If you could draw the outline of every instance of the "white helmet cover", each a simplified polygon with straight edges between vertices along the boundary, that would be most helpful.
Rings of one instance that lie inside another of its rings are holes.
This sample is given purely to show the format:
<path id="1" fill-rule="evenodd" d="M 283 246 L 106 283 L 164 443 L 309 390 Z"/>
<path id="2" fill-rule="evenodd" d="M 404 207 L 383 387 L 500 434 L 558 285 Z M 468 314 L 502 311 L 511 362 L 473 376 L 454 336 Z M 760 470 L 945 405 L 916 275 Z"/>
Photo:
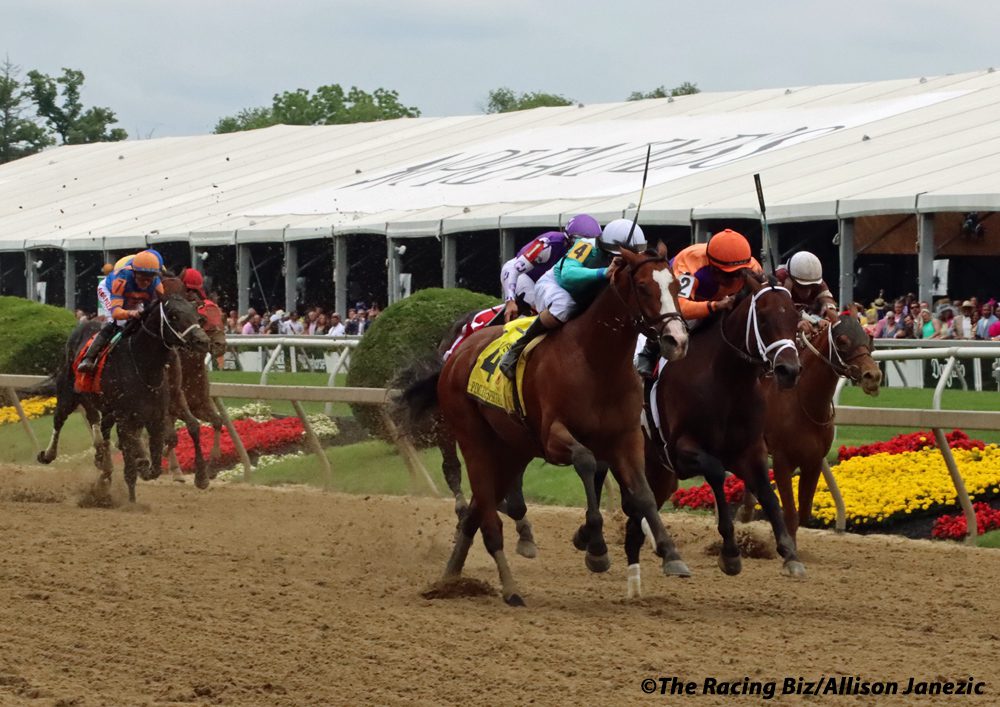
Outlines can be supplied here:
<path id="1" fill-rule="evenodd" d="M 802 285 L 811 285 L 820 284 L 823 278 L 822 265 L 817 256 L 810 252 L 806 251 L 801 251 L 794 254 L 789 261 L 788 268 L 789 275 L 798 283 Z"/>
<path id="2" fill-rule="evenodd" d="M 604 228 L 597 242 L 603 251 L 618 254 L 621 246 L 625 245 L 633 250 L 640 251 L 646 248 L 647 243 L 641 227 L 636 224 L 633 231 L 633 220 L 621 218 L 611 221 Z M 632 234 L 629 240 L 630 230 Z"/>

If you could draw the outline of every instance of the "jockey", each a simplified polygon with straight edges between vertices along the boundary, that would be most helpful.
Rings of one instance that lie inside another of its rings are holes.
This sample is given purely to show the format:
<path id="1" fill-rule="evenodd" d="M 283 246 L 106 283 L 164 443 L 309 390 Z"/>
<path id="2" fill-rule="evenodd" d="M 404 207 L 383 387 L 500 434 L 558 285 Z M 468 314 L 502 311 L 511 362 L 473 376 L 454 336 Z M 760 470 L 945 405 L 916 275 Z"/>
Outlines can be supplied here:
<path id="1" fill-rule="evenodd" d="M 204 279 L 202 273 L 193 268 L 186 268 L 181 275 L 181 280 L 185 287 L 185 297 L 199 306 L 203 304 L 208 298 L 204 290 Z"/>
<path id="2" fill-rule="evenodd" d="M 535 290 L 536 305 L 539 309 L 539 316 L 505 354 L 499 365 L 501 372 L 509 379 L 514 379 L 518 359 L 527 344 L 536 337 L 565 323 L 581 308 L 586 306 L 596 297 L 605 281 L 611 279 L 619 266 L 619 261 L 612 258 L 624 246 L 637 250 L 646 248 L 646 242 L 642 229 L 627 219 L 617 219 L 607 224 L 598 238 L 581 238 L 561 260 L 538 280 Z"/>
<path id="3" fill-rule="evenodd" d="M 672 271 L 680 286 L 678 302 L 680 312 L 686 321 L 705 319 L 714 312 L 728 310 L 734 306 L 735 296 L 742 288 L 744 271 L 763 272 L 759 263 L 751 256 L 751 247 L 743 235 L 729 228 L 713 235 L 707 244 L 695 244 L 682 249 L 671 262 Z M 642 376 L 652 377 L 661 353 L 657 338 L 648 338 L 644 347 L 636 359 L 636 368 Z"/>
<path id="4" fill-rule="evenodd" d="M 123 327 L 128 321 L 139 317 L 146 302 L 163 293 L 163 288 L 159 277 L 163 266 L 162 257 L 154 250 L 147 250 L 121 259 L 116 263 L 116 268 L 98 285 L 98 296 L 111 317 L 98 333 L 78 367 L 78 372 L 89 373 L 94 370 L 99 355 L 119 327 Z"/>
<path id="5" fill-rule="evenodd" d="M 520 309 L 535 308 L 535 285 L 544 273 L 550 269 L 563 257 L 573 244 L 574 237 L 597 238 L 602 234 L 599 223 L 589 215 L 579 214 L 570 219 L 563 231 L 550 231 L 540 235 L 521 248 L 515 257 L 504 264 L 501 271 L 501 284 L 505 300 L 504 319 L 507 323 L 517 317 Z"/>
<path id="6" fill-rule="evenodd" d="M 808 330 L 822 318 L 835 324 L 839 318 L 839 308 L 828 286 L 823 279 L 822 265 L 817 256 L 807 251 L 801 251 L 794 254 L 786 264 L 779 267 L 775 274 L 779 284 L 789 290 L 796 307 L 802 311 L 805 324 L 799 327 Z"/>

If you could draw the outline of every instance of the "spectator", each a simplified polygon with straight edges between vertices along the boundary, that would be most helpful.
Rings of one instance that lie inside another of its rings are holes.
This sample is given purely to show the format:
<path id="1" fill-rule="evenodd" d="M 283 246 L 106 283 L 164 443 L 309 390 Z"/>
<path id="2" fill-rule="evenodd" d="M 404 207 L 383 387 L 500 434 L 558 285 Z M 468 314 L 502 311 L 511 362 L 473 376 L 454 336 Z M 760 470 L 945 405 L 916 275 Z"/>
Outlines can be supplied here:
<path id="1" fill-rule="evenodd" d="M 230 310 L 227 318 L 225 321 L 225 329 L 226 333 L 235 334 L 241 332 L 241 323 L 240 325 L 238 314 L 236 310 Z"/>
<path id="2" fill-rule="evenodd" d="M 291 312 L 288 316 L 287 330 L 292 335 L 303 335 L 305 332 L 305 327 L 298 312 Z"/>
<path id="3" fill-rule="evenodd" d="M 306 332 L 311 335 L 322 334 L 323 332 L 317 331 L 319 318 L 321 315 L 320 309 L 314 307 L 307 312 L 306 319 Z"/>
<path id="4" fill-rule="evenodd" d="M 370 325 L 370 321 L 368 319 L 368 315 L 367 310 L 361 309 L 357 312 L 358 322 L 358 334 L 364 334 L 367 330 Z"/>
<path id="5" fill-rule="evenodd" d="M 956 338 L 969 339 L 974 338 L 975 330 L 975 312 L 973 303 L 969 299 L 961 302 L 960 309 L 961 315 L 956 317 L 955 332 L 956 330 Z"/>
<path id="6" fill-rule="evenodd" d="M 270 315 L 266 329 L 264 333 L 268 335 L 279 335 L 281 332 L 281 325 L 283 312 L 281 310 Z"/>
<path id="7" fill-rule="evenodd" d="M 901 319 L 898 319 L 894 311 L 888 311 L 885 315 L 877 324 L 873 335 L 877 338 L 901 338 L 897 335 L 905 329 Z"/>
<path id="8" fill-rule="evenodd" d="M 359 323 L 356 311 L 354 308 L 349 308 L 347 316 L 347 320 L 345 323 L 345 333 L 348 335 L 359 335 Z"/>
<path id="9" fill-rule="evenodd" d="M 998 321 L 996 316 L 992 314 L 993 308 L 992 303 L 984 303 L 981 308 L 981 316 L 976 325 L 976 330 L 975 339 L 986 340 L 990 339 L 989 331 L 993 324 Z"/>
<path id="10" fill-rule="evenodd" d="M 942 309 L 940 316 L 939 328 L 937 333 L 930 338 L 951 339 L 962 338 L 960 334 L 960 322 L 955 316 L 955 310 L 949 305 Z"/>
<path id="11" fill-rule="evenodd" d="M 327 315 L 322 312 L 318 312 L 316 320 L 312 326 L 312 334 L 317 335 L 325 335 L 329 327 L 329 321 Z"/>
<path id="12" fill-rule="evenodd" d="M 921 302 L 921 308 L 919 312 L 919 318 L 916 325 L 915 334 L 916 338 L 925 339 L 931 339 L 940 338 L 941 324 L 939 320 L 933 316 L 929 308 L 923 306 Z"/>
<path id="13" fill-rule="evenodd" d="M 328 326 L 327 335 L 332 336 L 343 336 L 346 332 L 345 326 L 341 321 L 339 313 L 334 312 L 330 317 L 329 328 Z"/>
<path id="14" fill-rule="evenodd" d="M 252 316 L 248 317 L 242 328 L 241 333 L 244 335 L 253 335 L 258 333 L 261 325 L 261 319 L 260 315 L 254 314 Z"/>
<path id="15" fill-rule="evenodd" d="M 914 338 L 914 322 L 912 316 L 906 315 L 903 320 L 903 325 L 897 333 L 895 338 L 899 339 Z"/>

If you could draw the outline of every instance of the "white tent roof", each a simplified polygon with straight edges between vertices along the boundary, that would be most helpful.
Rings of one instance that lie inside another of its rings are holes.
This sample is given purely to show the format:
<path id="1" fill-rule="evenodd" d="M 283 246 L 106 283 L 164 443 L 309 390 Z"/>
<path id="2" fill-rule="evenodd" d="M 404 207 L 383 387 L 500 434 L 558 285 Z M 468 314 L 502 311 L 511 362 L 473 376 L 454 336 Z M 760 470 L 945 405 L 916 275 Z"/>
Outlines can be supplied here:
<path id="1" fill-rule="evenodd" d="M 411 237 L 500 228 L 552 226 L 584 211 L 605 222 L 635 208 L 647 145 L 652 145 L 649 178 L 642 205 L 641 223 L 687 225 L 693 220 L 759 216 L 751 174 L 762 173 L 770 221 L 785 222 L 901 212 L 1000 210 L 1000 73 L 987 71 L 934 78 L 692 95 L 679 98 L 530 110 L 511 114 L 411 119 L 339 126 L 278 127 L 241 133 L 59 147 L 0 167 L 0 250 L 51 246 L 71 250 L 139 247 L 149 243 L 178 240 L 207 245 L 316 238 L 335 232 Z"/>

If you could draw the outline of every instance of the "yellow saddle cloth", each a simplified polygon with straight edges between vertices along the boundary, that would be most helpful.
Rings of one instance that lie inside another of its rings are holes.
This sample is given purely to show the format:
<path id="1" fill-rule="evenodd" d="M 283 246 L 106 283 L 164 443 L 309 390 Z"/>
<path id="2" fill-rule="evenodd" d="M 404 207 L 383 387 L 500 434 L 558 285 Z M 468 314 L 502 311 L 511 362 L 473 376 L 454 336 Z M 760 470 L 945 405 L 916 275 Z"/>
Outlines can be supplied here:
<path id="1" fill-rule="evenodd" d="M 537 317 L 521 317 L 504 325 L 504 332 L 495 340 L 486 346 L 477 359 L 469 378 L 467 392 L 471 397 L 512 414 L 523 415 L 521 402 L 522 396 L 524 371 L 529 352 L 543 339 L 544 335 L 537 337 L 530 342 L 519 358 L 515 379 L 517 387 L 499 371 L 499 362 L 511 346 L 528 328 Z"/>

